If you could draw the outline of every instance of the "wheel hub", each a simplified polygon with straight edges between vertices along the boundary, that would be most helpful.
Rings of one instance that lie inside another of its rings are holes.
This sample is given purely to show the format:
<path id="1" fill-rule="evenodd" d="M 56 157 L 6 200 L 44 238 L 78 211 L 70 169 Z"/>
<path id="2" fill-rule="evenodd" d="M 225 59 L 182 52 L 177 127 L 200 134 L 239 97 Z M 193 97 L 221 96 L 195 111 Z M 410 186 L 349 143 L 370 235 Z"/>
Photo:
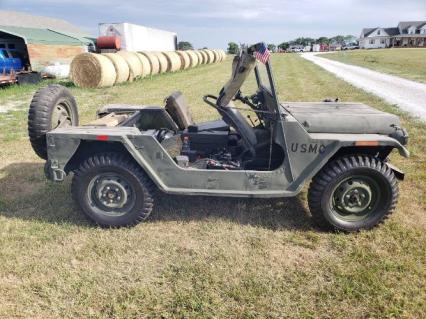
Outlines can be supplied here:
<path id="1" fill-rule="evenodd" d="M 120 208 L 124 206 L 127 201 L 127 194 L 126 190 L 122 184 L 116 181 L 112 180 L 103 180 L 98 183 L 97 187 L 98 193 L 98 198 L 105 206 L 113 208 Z"/>
<path id="2" fill-rule="evenodd" d="M 114 211 L 122 209 L 129 203 L 132 196 L 131 189 L 128 183 L 124 179 L 117 176 L 111 175 L 97 175 L 92 181 L 89 186 L 89 194 L 91 194 L 92 202 L 97 206 L 103 209 L 114 210 Z"/>
<path id="3" fill-rule="evenodd" d="M 59 104 L 55 106 L 55 107 L 52 114 L 52 121 L 51 119 L 52 124 L 52 128 L 62 127 L 66 126 L 70 126 L 72 125 L 72 121 L 70 113 L 67 106 L 63 104 Z"/>
<path id="4" fill-rule="evenodd" d="M 337 210 L 345 214 L 364 214 L 373 208 L 371 206 L 373 199 L 373 193 L 371 188 L 368 183 L 360 179 L 350 179 L 343 182 L 338 186 L 333 195 L 334 205 Z"/>

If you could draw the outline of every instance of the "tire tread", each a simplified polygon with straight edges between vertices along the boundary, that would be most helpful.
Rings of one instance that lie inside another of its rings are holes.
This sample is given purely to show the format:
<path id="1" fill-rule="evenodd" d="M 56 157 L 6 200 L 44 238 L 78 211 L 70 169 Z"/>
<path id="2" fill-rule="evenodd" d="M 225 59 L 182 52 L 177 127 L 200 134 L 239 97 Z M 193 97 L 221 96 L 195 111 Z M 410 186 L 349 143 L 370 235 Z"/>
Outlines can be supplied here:
<path id="1" fill-rule="evenodd" d="M 370 229 L 375 227 L 387 220 L 394 211 L 396 207 L 398 199 L 398 186 L 396 178 L 393 172 L 388 165 L 377 158 L 365 155 L 352 155 L 338 158 L 325 166 L 311 181 L 308 192 L 308 203 L 311 214 L 316 223 L 321 227 L 328 230 L 333 230 L 354 231 L 352 230 L 340 228 L 335 225 L 331 225 L 325 217 L 321 204 L 323 194 L 328 184 L 341 174 L 356 168 L 370 168 L 382 174 L 390 184 L 392 197 L 391 198 L 389 208 L 379 222 L 373 225 L 362 228 L 365 229 Z"/>
<path id="2" fill-rule="evenodd" d="M 100 153 L 92 156 L 84 160 L 74 172 L 74 175 L 72 180 L 71 189 L 72 196 L 75 202 L 80 203 L 79 192 L 82 182 L 82 177 L 89 173 L 92 170 L 100 166 L 115 166 L 130 172 L 138 179 L 142 187 L 144 200 L 142 208 L 138 212 L 135 218 L 124 224 L 116 225 L 109 225 L 100 223 L 95 221 L 99 226 L 106 227 L 118 227 L 125 226 L 129 227 L 134 226 L 148 218 L 152 211 L 154 206 L 154 198 L 156 191 L 155 185 L 142 169 L 136 164 L 126 155 L 115 153 Z M 82 209 L 89 218 L 91 217 Z"/>

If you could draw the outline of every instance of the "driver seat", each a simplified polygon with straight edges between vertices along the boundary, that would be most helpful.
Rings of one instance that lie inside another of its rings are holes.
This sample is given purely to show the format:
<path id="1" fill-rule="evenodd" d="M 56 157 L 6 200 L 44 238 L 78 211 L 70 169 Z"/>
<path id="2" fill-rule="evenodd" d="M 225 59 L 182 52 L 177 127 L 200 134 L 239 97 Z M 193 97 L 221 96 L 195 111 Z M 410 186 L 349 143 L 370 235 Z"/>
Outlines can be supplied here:
<path id="1" fill-rule="evenodd" d="M 193 120 L 190 108 L 184 96 L 180 91 L 176 91 L 169 96 L 165 99 L 165 108 L 171 117 L 175 122 L 180 130 L 188 130 L 193 132 L 206 131 L 229 131 L 229 125 L 222 120 L 210 121 L 199 124 L 195 124 Z"/>

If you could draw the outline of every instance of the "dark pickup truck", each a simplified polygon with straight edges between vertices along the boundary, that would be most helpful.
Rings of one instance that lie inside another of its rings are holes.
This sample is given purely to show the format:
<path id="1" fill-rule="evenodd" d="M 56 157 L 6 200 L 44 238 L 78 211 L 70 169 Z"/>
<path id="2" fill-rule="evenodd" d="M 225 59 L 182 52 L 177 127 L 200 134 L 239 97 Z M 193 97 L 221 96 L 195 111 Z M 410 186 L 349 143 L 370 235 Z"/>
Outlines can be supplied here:
<path id="1" fill-rule="evenodd" d="M 22 84 L 27 83 L 34 83 L 39 82 L 41 78 L 39 73 L 27 71 L 25 67 L 25 63 L 23 58 L 19 52 L 14 49 L 10 49 L 0 48 L 0 85 L 18 83 Z"/>

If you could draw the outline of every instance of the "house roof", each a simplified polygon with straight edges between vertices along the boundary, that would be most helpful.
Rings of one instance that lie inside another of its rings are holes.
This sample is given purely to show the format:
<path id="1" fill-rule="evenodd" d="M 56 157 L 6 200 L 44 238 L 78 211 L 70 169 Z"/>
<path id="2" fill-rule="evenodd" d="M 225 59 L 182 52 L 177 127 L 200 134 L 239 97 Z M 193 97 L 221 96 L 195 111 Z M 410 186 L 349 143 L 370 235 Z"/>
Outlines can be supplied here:
<path id="1" fill-rule="evenodd" d="M 74 45 L 79 46 L 88 44 L 92 43 L 92 40 L 85 38 L 80 35 L 65 34 L 55 30 L 47 29 L 33 28 L 10 26 L 6 26 L 0 25 L 0 32 L 8 33 L 24 39 L 25 43 L 49 44 L 60 45 Z"/>
<path id="2" fill-rule="evenodd" d="M 426 24 L 426 21 L 402 21 L 398 23 L 398 28 L 400 31 L 400 33 L 407 33 L 405 32 L 409 27 L 414 26 L 415 26 L 416 29 L 420 28 L 424 25 Z"/>
<path id="3" fill-rule="evenodd" d="M 426 21 L 403 21 L 399 23 L 397 27 L 385 28 L 376 27 L 374 28 L 366 28 L 362 29 L 361 36 L 362 37 L 360 38 L 369 36 L 372 33 L 379 28 L 384 30 L 389 36 L 395 36 L 400 35 L 407 34 L 407 29 L 412 26 L 415 26 L 417 30 L 418 29 L 419 29 L 425 25 L 426 25 Z"/>
<path id="4" fill-rule="evenodd" d="M 379 28 L 377 27 L 373 28 L 366 28 L 362 29 L 361 36 L 362 37 L 366 37 L 377 29 Z"/>
<path id="5" fill-rule="evenodd" d="M 26 13 L 21 12 L 13 11 L 0 10 L 0 24 L 4 26 L 24 27 L 29 28 L 47 29 L 58 30 L 66 33 L 77 34 L 81 36 L 88 36 L 88 33 L 82 29 L 64 20 L 47 17 L 31 15 Z"/>
<path id="6" fill-rule="evenodd" d="M 395 27 L 391 27 L 393 28 L 384 28 L 385 32 L 390 36 L 398 35 L 399 33 L 399 29 Z"/>

